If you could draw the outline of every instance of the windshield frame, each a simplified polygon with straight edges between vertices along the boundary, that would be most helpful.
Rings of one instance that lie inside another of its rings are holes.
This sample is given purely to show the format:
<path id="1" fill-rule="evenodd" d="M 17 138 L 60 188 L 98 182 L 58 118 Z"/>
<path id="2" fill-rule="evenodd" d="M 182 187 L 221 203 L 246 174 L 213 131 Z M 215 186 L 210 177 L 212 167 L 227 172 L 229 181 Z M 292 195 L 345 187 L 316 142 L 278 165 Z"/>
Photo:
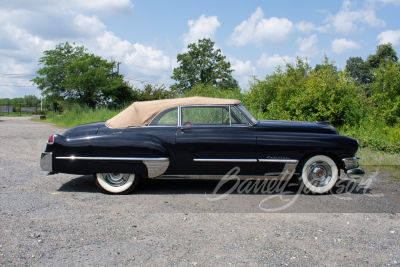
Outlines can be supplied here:
<path id="1" fill-rule="evenodd" d="M 248 122 L 252 125 L 255 125 L 259 123 L 261 121 L 257 119 L 241 104 L 238 105 L 235 105 L 236 108 L 242 116 L 246 118 Z"/>

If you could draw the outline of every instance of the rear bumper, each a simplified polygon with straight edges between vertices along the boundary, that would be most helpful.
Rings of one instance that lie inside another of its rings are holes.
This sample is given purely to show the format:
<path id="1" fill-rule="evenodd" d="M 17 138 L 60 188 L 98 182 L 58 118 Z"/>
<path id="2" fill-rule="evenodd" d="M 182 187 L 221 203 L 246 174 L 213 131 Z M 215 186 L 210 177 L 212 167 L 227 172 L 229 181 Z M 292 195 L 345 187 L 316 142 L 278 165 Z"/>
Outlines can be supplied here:
<path id="1" fill-rule="evenodd" d="M 359 166 L 359 162 L 360 158 L 358 157 L 353 157 L 351 158 L 347 158 L 343 159 L 344 166 L 345 170 L 345 172 L 349 178 L 361 178 L 365 175 L 365 171 L 360 167 Z"/>
<path id="2" fill-rule="evenodd" d="M 52 172 L 52 153 L 50 152 L 43 152 L 41 155 L 40 165 L 42 170 L 45 171 Z"/>

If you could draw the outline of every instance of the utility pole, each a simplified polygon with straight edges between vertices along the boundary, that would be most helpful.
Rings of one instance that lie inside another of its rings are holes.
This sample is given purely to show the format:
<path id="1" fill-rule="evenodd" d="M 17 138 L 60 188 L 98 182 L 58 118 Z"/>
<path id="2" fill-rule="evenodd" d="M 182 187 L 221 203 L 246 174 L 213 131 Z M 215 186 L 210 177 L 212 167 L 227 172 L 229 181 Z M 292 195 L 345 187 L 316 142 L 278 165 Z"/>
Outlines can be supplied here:
<path id="1" fill-rule="evenodd" d="M 123 63 L 120 62 L 117 62 L 117 72 L 119 76 L 119 65 Z"/>

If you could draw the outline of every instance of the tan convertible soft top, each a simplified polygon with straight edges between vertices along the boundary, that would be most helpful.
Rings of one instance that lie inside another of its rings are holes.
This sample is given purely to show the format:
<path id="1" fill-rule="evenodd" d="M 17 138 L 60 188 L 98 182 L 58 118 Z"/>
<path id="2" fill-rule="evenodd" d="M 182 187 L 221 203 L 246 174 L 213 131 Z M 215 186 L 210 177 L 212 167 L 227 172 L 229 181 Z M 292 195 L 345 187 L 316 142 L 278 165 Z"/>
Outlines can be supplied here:
<path id="1" fill-rule="evenodd" d="M 144 126 L 151 122 L 154 117 L 161 112 L 169 108 L 180 106 L 191 105 L 237 105 L 241 103 L 241 101 L 233 99 L 224 99 L 203 97 L 199 97 L 195 97 L 183 98 L 148 101 L 135 102 L 127 108 L 112 118 L 106 121 L 107 126 L 111 128 L 119 128 L 140 126 Z"/>

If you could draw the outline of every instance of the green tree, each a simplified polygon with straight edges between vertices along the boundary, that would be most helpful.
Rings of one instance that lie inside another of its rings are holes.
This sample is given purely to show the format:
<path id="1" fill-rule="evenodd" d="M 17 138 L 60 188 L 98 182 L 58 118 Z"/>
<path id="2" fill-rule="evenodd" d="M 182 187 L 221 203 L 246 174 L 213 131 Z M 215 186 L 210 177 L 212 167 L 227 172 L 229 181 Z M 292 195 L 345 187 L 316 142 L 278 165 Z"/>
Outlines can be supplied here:
<path id="1" fill-rule="evenodd" d="M 238 87 L 238 83 L 233 78 L 231 74 L 234 71 L 230 69 L 231 65 L 221 53 L 220 49 L 214 49 L 214 43 L 209 39 L 204 38 L 196 43 L 188 44 L 188 51 L 185 53 L 177 55 L 177 62 L 181 65 L 174 69 L 171 78 L 178 82 L 171 86 L 171 90 L 178 93 L 183 93 L 191 90 L 193 86 L 201 84 L 208 85 L 224 90 L 225 89 L 231 89 L 234 87 Z"/>
<path id="2" fill-rule="evenodd" d="M 53 104 L 55 109 L 60 103 L 64 101 L 64 95 L 66 91 L 66 80 L 67 82 L 66 70 L 68 62 L 76 58 L 84 55 L 85 47 L 73 46 L 67 42 L 66 43 L 62 43 L 56 46 L 55 50 L 47 50 L 43 52 L 44 56 L 39 59 L 39 64 L 44 66 L 37 71 L 38 76 L 32 80 L 38 87 L 42 91 L 42 95 L 45 96 L 48 102 Z"/>
<path id="3" fill-rule="evenodd" d="M 92 108 L 98 105 L 106 105 L 113 104 L 118 106 L 132 99 L 131 89 L 123 80 L 123 76 L 111 70 L 115 67 L 115 62 L 108 62 L 100 57 L 93 54 L 84 53 L 86 54 L 69 61 L 66 67 L 65 72 L 67 78 L 65 84 L 66 89 L 64 95 L 65 100 L 83 105 L 87 105 Z"/>
<path id="4" fill-rule="evenodd" d="M 155 100 L 171 98 L 175 95 L 170 91 L 166 89 L 164 85 L 157 86 L 149 84 L 146 84 L 143 89 L 135 89 L 133 92 L 135 101 L 144 101 Z"/>
<path id="5" fill-rule="evenodd" d="M 355 124 L 359 119 L 362 114 L 363 109 L 360 89 L 355 86 L 353 82 L 349 82 L 349 77 L 344 71 L 339 71 L 335 65 L 326 58 L 322 65 L 318 65 L 313 70 L 308 63 L 298 58 L 295 64 L 286 64 L 285 70 L 278 68 L 272 75 L 268 75 L 265 80 L 258 81 L 251 86 L 248 96 L 254 102 L 260 105 L 261 111 L 265 113 L 267 119 L 299 120 L 312 121 L 323 121 L 327 120 L 331 121 L 334 126 L 342 125 L 346 123 Z"/>
<path id="6" fill-rule="evenodd" d="M 376 78 L 372 86 L 372 95 L 370 100 L 374 108 L 373 116 L 375 120 L 384 120 L 387 124 L 392 125 L 400 122 L 400 63 L 396 63 L 390 60 L 386 61 L 387 62 L 382 62 L 380 67 L 373 70 L 373 72 Z"/>
<path id="7" fill-rule="evenodd" d="M 39 99 L 34 95 L 25 95 L 24 98 L 24 102 L 26 106 L 35 107 L 39 105 L 40 103 L 40 99 Z"/>
<path id="8" fill-rule="evenodd" d="M 387 43 L 389 44 L 382 44 L 377 47 L 377 49 L 376 54 L 368 56 L 367 62 L 371 69 L 376 68 L 378 68 L 382 62 L 392 61 L 393 62 L 397 62 L 398 60 L 397 54 L 395 50 L 393 48 L 391 43 Z"/>
<path id="9" fill-rule="evenodd" d="M 75 103 L 82 105 L 87 105 L 92 108 L 98 105 L 117 106 L 133 99 L 133 94 L 132 89 L 128 84 L 123 81 L 123 76 L 112 71 L 117 62 L 108 62 L 100 57 L 93 54 L 85 53 L 86 49 L 82 46 L 73 46 L 67 42 L 57 45 L 55 49 L 44 51 L 44 56 L 39 59 L 39 64 L 44 66 L 37 71 L 38 76 L 32 80 L 38 87 L 42 91 L 42 95 L 46 96 L 47 101 L 53 104 L 55 109 L 60 105 Z"/>
<path id="10" fill-rule="evenodd" d="M 375 54 L 369 56 L 365 62 L 361 57 L 350 57 L 346 62 L 346 70 L 354 80 L 355 84 L 358 86 L 362 86 L 364 90 L 370 95 L 371 85 L 374 81 L 375 76 L 372 69 L 379 68 L 381 64 L 389 61 L 396 62 L 398 61 L 397 52 L 393 49 L 392 44 L 388 43 L 389 44 L 383 44 L 378 46 Z"/>
<path id="11" fill-rule="evenodd" d="M 369 63 L 364 61 L 361 57 L 351 57 L 346 61 L 346 65 L 345 69 L 353 79 L 356 85 L 359 86 L 365 85 L 373 81 L 373 77 Z"/>

